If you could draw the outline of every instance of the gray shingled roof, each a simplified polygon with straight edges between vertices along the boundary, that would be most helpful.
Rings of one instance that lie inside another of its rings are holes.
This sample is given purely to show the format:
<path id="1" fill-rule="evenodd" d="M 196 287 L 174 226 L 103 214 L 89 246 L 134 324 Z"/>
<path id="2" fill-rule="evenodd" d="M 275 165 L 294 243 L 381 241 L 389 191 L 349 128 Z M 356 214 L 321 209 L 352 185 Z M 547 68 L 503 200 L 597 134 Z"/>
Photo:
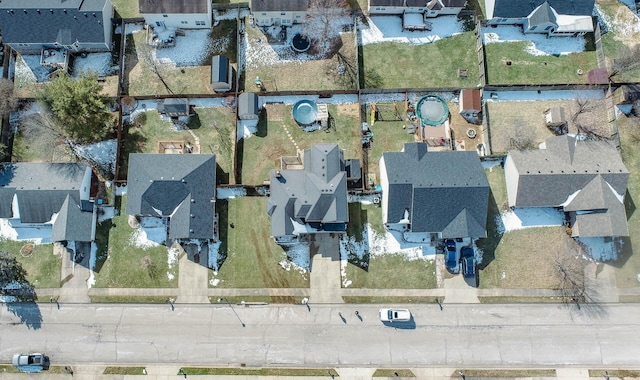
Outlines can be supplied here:
<path id="1" fill-rule="evenodd" d="M 306 11 L 308 8 L 308 0 L 250 0 L 250 7 L 252 12 L 280 11 Z"/>
<path id="2" fill-rule="evenodd" d="M 143 14 L 187 14 L 208 13 L 207 2 L 208 0 L 138 0 L 140 13 Z M 128 0 L 132 2 L 136 0 Z"/>
<path id="3" fill-rule="evenodd" d="M 180 155 L 164 154 L 131 154 L 129 160 L 126 210 L 128 215 L 139 215 L 159 217 L 170 217 L 170 224 L 169 237 L 173 239 L 214 239 L 216 168 L 215 155 L 209 154 L 184 154 Z"/>
<path id="4" fill-rule="evenodd" d="M 0 218 L 10 218 L 14 217 L 12 210 L 13 198 L 17 196 L 20 219 L 22 223 L 31 224 L 39 224 L 49 222 L 54 214 L 58 214 L 52 230 L 52 240 L 57 241 L 72 240 L 89 241 L 92 234 L 92 223 L 85 222 L 93 217 L 92 212 L 81 212 L 81 206 L 80 193 L 86 171 L 88 167 L 85 163 L 5 163 L 0 166 Z M 70 215 L 72 219 L 66 219 Z"/>
<path id="5" fill-rule="evenodd" d="M 226 56 L 216 55 L 211 58 L 211 74 L 212 82 L 215 83 L 219 82 L 224 83 L 228 83 L 228 77 L 230 68 L 228 59 Z"/>
<path id="6" fill-rule="evenodd" d="M 546 139 L 546 149 L 526 151 L 510 151 L 509 155 L 518 173 L 507 171 L 508 176 L 518 175 L 518 178 L 507 178 L 508 193 L 515 193 L 515 199 L 509 199 L 509 203 L 516 207 L 563 207 L 564 211 L 579 214 L 572 217 L 581 224 L 573 230 L 574 236 L 628 236 L 626 216 L 622 200 L 625 195 L 629 174 L 616 148 L 606 141 L 578 141 L 573 137 L 565 135 Z M 517 185 L 517 189 L 509 188 Z"/>
<path id="7" fill-rule="evenodd" d="M 489 186 L 477 153 L 457 151 L 445 152 L 428 152 L 426 143 L 406 143 L 403 152 L 383 152 L 384 163 L 389 183 L 389 194 L 382 194 L 387 200 L 387 223 L 396 223 L 404 218 L 405 210 L 409 211 L 412 232 L 442 233 L 443 238 L 468 237 L 485 237 L 489 190 Z"/>
<path id="8" fill-rule="evenodd" d="M 267 212 L 271 217 L 271 235 L 277 237 L 294 235 L 294 221 L 302 225 L 306 223 L 317 225 L 321 223 L 328 226 L 332 230 L 344 231 L 348 218 L 346 174 L 342 152 L 337 144 L 313 144 L 311 149 L 304 151 L 304 170 L 272 170 L 270 174 L 270 196 L 267 202 Z"/>
<path id="9" fill-rule="evenodd" d="M 242 92 L 238 97 L 238 117 L 241 119 L 257 119 L 259 114 L 259 98 L 257 94 L 249 92 Z"/>
<path id="10" fill-rule="evenodd" d="M 548 2 L 546 1 L 538 7 L 529 17 L 529 23 L 531 26 L 543 24 L 548 23 L 556 23 L 556 18 Z"/>
<path id="11" fill-rule="evenodd" d="M 495 18 L 499 17 L 504 18 L 521 18 L 526 17 L 539 6 L 545 2 L 545 0 L 495 0 L 494 11 L 492 17 Z M 594 8 L 594 4 L 595 0 L 548 0 L 549 5 L 560 15 L 573 15 L 578 16 L 582 15 L 591 16 Z"/>
<path id="12" fill-rule="evenodd" d="M 1 0 L 0 5 L 0 26 L 2 30 L 2 41 L 9 44 L 23 43 L 46 44 L 52 44 L 57 41 L 62 44 L 71 44 L 77 40 L 81 43 L 101 43 L 107 40 L 104 30 L 102 9 L 109 0 Z"/>

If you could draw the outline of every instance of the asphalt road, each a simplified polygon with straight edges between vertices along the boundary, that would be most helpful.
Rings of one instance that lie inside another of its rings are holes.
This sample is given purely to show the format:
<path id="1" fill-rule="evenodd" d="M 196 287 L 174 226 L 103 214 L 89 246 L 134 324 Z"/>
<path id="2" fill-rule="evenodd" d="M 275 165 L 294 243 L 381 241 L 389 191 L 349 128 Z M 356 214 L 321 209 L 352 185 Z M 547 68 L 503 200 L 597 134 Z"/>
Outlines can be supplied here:
<path id="1" fill-rule="evenodd" d="M 412 305 L 413 321 L 396 327 L 383 325 L 377 318 L 378 307 L 373 305 L 310 305 L 310 311 L 304 305 L 284 306 L 196 305 L 176 305 L 173 311 L 169 305 L 99 305 L 91 304 L 69 305 L 42 304 L 35 306 L 0 305 L 0 362 L 9 362 L 14 353 L 32 351 L 46 352 L 53 363 L 84 364 L 147 364 L 213 365 L 332 366 L 379 366 L 532 367 L 560 365 L 622 367 L 637 366 L 640 355 L 640 304 L 616 304 L 578 308 L 574 305 L 443 305 L 443 311 L 436 305 Z M 359 310 L 362 322 L 354 313 Z"/>

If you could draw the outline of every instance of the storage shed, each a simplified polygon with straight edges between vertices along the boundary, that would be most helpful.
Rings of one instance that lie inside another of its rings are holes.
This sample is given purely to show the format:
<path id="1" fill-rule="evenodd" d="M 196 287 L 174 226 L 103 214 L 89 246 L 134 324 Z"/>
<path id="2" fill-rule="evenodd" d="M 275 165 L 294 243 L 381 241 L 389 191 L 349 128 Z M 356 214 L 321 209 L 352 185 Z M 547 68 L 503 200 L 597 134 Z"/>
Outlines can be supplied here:
<path id="1" fill-rule="evenodd" d="M 238 98 L 238 118 L 242 120 L 255 120 L 259 119 L 259 98 L 257 94 L 249 92 L 245 92 L 240 94 Z"/>
<path id="2" fill-rule="evenodd" d="M 545 122 L 547 127 L 556 127 L 563 126 L 566 122 L 565 115 L 563 107 L 553 107 L 545 110 Z"/>
<path id="3" fill-rule="evenodd" d="M 190 115 L 190 111 L 188 99 L 182 98 L 165 98 L 161 104 L 158 111 L 165 114 L 170 117 L 188 116 Z"/>
<path id="4" fill-rule="evenodd" d="M 223 92 L 230 91 L 232 88 L 233 79 L 232 78 L 232 73 L 233 69 L 227 57 L 218 55 L 212 57 L 211 62 L 211 83 L 214 91 L 219 92 Z"/>

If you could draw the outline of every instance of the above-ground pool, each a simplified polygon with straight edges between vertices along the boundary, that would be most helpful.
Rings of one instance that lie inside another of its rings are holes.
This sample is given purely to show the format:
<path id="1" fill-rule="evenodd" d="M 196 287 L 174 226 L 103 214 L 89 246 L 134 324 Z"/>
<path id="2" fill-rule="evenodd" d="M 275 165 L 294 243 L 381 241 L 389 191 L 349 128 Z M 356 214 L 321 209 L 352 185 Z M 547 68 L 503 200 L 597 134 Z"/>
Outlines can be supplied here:
<path id="1" fill-rule="evenodd" d="M 436 95 L 428 95 L 423 97 L 418 101 L 416 111 L 417 115 L 421 120 L 423 124 L 431 126 L 438 126 L 444 123 L 449 118 L 449 111 L 448 107 L 443 99 Z"/>
<path id="2" fill-rule="evenodd" d="M 310 100 L 301 100 L 294 104 L 292 111 L 292 115 L 294 119 L 299 125 L 303 126 L 310 125 L 315 123 L 317 119 L 318 109 L 317 105 L 314 101 Z"/>
<path id="3" fill-rule="evenodd" d="M 302 53 L 308 51 L 311 46 L 311 42 L 310 38 L 299 33 L 293 37 L 292 42 L 292 49 L 297 52 Z"/>

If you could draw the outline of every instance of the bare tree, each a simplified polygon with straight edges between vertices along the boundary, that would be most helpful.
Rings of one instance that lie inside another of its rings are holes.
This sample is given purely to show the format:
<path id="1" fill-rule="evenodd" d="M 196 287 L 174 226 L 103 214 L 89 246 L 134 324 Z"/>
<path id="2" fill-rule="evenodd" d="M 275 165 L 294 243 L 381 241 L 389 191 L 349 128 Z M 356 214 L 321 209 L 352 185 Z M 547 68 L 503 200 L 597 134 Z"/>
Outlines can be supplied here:
<path id="1" fill-rule="evenodd" d="M 170 94 L 174 94 L 174 92 L 167 83 L 164 78 L 164 74 L 162 66 L 160 65 L 155 56 L 155 48 L 151 46 L 146 42 L 137 47 L 138 56 L 143 62 L 155 75 L 162 84 L 166 90 Z"/>
<path id="2" fill-rule="evenodd" d="M 320 53 L 326 53 L 330 46 L 333 38 L 338 37 L 346 22 L 350 22 L 347 17 L 349 13 L 345 0 L 310 0 L 307 15 L 306 21 L 303 27 L 305 35 L 315 40 L 316 45 Z"/>
<path id="3" fill-rule="evenodd" d="M 529 150 L 535 148 L 535 135 L 533 129 L 529 127 L 526 123 L 521 120 L 514 121 L 515 127 L 514 133 L 510 140 L 510 147 L 514 149 L 521 150 Z"/>
<path id="4" fill-rule="evenodd" d="M 563 303 L 577 303 L 585 301 L 585 276 L 584 274 L 585 262 L 580 254 L 578 246 L 575 241 L 567 236 L 564 239 L 564 245 L 565 249 L 560 251 L 556 251 L 553 256 L 554 278 L 555 282 L 554 286 L 559 292 Z"/>
<path id="5" fill-rule="evenodd" d="M 605 112 L 604 107 L 601 100 L 596 100 L 588 97 L 584 91 L 577 90 L 575 94 L 575 98 L 571 110 L 571 116 L 569 120 L 570 132 L 576 133 L 584 135 L 587 139 L 594 140 L 605 140 L 610 138 L 608 126 L 598 119 L 600 112 Z"/>
<path id="6" fill-rule="evenodd" d="M 612 60 L 612 63 L 609 72 L 609 80 L 616 83 L 616 79 L 624 74 L 639 68 L 640 66 L 640 45 L 638 45 L 630 48 L 625 46 L 621 48 L 618 54 L 618 57 Z"/>

